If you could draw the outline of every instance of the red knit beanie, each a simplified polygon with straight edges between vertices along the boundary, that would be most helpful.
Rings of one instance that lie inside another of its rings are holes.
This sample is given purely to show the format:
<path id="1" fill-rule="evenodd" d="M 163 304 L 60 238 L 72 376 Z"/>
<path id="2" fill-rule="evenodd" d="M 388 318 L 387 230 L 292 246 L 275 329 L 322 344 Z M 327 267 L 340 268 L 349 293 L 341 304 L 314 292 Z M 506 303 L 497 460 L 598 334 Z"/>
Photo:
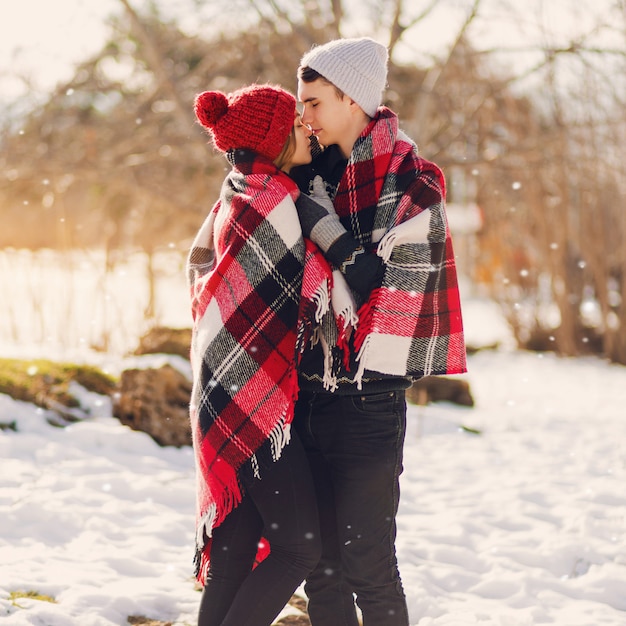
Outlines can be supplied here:
<path id="1" fill-rule="evenodd" d="M 195 113 L 201 124 L 210 131 L 215 147 L 223 152 L 233 149 L 249 149 L 273 161 L 277 158 L 286 142 L 293 127 L 296 110 L 296 101 L 293 95 L 279 87 L 267 84 L 249 86 L 228 94 L 217 91 L 206 91 L 197 95 L 195 99 Z"/>

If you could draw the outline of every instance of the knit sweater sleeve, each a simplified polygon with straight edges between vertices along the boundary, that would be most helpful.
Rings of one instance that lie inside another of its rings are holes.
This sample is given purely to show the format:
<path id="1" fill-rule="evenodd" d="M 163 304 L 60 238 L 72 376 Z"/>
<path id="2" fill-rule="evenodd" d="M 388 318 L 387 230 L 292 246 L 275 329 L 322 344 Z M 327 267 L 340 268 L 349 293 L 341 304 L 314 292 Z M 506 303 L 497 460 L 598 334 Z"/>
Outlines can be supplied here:
<path id="1" fill-rule="evenodd" d="M 341 223 L 334 212 L 330 213 L 313 199 L 305 194 L 301 194 L 297 200 L 296 205 L 304 233 L 308 237 L 321 248 L 326 259 L 343 274 L 350 288 L 365 300 L 373 289 L 379 286 L 382 280 L 384 269 L 382 259 L 373 252 L 367 252 L 363 247 Z"/>

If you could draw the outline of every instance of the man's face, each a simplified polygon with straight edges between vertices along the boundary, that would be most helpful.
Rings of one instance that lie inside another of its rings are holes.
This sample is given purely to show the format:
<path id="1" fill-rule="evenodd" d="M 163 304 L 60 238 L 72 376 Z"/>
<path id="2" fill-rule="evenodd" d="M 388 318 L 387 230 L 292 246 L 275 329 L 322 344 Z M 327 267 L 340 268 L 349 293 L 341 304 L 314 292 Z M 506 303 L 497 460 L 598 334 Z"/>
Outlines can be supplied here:
<path id="1" fill-rule="evenodd" d="M 325 146 L 341 143 L 346 136 L 350 119 L 350 100 L 347 96 L 339 97 L 334 86 L 321 79 L 308 83 L 298 80 L 298 99 L 303 104 L 302 115 L 302 122 L 309 127 L 316 136 L 321 144 Z"/>

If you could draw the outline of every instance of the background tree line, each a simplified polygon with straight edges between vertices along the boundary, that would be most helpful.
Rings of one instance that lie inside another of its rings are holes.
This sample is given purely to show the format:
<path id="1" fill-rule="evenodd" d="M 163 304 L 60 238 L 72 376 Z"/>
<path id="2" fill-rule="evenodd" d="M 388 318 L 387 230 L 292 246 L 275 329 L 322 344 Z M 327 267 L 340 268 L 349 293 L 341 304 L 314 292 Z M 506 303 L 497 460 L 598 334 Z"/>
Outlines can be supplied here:
<path id="1" fill-rule="evenodd" d="M 111 265 L 126 251 L 140 249 L 150 255 L 172 246 L 183 253 L 217 195 L 227 162 L 208 147 L 208 137 L 195 122 L 192 105 L 195 94 L 206 89 L 232 90 L 251 82 L 273 82 L 295 91 L 295 71 L 299 57 L 313 45 L 339 36 L 370 35 L 389 45 L 391 57 L 386 103 L 399 114 L 402 126 L 417 142 L 423 155 L 442 166 L 448 181 L 450 203 L 477 203 L 484 219 L 470 263 L 461 268 L 474 284 L 502 304 L 520 347 L 551 349 L 566 355 L 593 353 L 626 364 L 626 183 L 624 161 L 626 138 L 626 5 L 625 0 L 602 0 L 606 7 L 581 36 L 555 44 L 550 35 L 507 50 L 483 44 L 481 37 L 496 14 L 513 22 L 528 14 L 513 0 L 464 0 L 456 3 L 427 0 L 232 0 L 227 7 L 213 0 L 187 0 L 184 16 L 166 13 L 164 3 L 155 0 L 140 11 L 128 0 L 120 0 L 120 12 L 111 18 L 109 40 L 96 55 L 80 64 L 71 80 L 57 87 L 47 100 L 18 120 L 7 118 L 0 137 L 0 201 L 2 208 L 0 247 L 105 248 Z M 456 35 L 444 49 L 428 55 L 414 35 L 429 24 L 445 4 L 456 7 Z M 534 60 L 523 68 L 512 61 L 524 55 Z"/>

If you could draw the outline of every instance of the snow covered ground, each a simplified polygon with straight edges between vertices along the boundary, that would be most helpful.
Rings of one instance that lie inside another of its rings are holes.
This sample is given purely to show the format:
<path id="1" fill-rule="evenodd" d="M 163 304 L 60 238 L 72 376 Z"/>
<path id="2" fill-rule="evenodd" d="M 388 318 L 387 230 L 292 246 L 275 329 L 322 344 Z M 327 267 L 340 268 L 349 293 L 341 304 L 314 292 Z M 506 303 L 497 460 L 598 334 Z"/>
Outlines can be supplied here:
<path id="1" fill-rule="evenodd" d="M 477 401 L 476 409 L 464 411 L 443 406 L 412 410 L 414 436 L 409 435 L 399 523 L 399 556 L 414 623 L 420 626 L 480 624 L 499 626 L 528 626 L 540 623 L 567 626 L 626 625 L 626 368 L 606 365 L 595 360 L 563 360 L 549 355 L 484 353 L 471 358 L 469 378 Z M 461 421 L 482 430 L 481 437 L 459 432 L 451 423 Z M 424 422 L 424 435 L 418 436 L 420 413 Z"/>
<path id="2" fill-rule="evenodd" d="M 477 404 L 471 409 L 445 404 L 410 408 L 397 546 L 413 626 L 526 626 L 546 624 L 565 626 L 624 626 L 626 616 L 626 368 L 591 359 L 565 359 L 506 348 L 472 355 L 467 376 Z M 194 626 L 199 598 L 192 579 L 194 500 L 193 458 L 190 449 L 159 448 L 146 434 L 129 430 L 112 417 L 109 400 L 83 391 L 84 402 L 92 407 L 92 418 L 60 430 L 47 424 L 43 410 L 0 394 L 0 423 L 16 422 L 16 430 L 0 431 L 0 623 L 9 626 L 126 626 L 128 615 L 142 615 L 180 625 Z M 465 301 L 465 324 L 475 343 L 489 344 L 507 332 L 493 304 L 469 297 Z M 137 362 L 150 365 L 166 357 L 152 356 L 130 359 L 100 354 L 99 365 L 113 371 Z M 17 591 L 50 595 L 56 602 L 14 597 Z M 1 356 L 20 356 L 19 346 L 0 346 Z M 459 428 L 460 423 L 480 430 L 479 436 Z"/>

